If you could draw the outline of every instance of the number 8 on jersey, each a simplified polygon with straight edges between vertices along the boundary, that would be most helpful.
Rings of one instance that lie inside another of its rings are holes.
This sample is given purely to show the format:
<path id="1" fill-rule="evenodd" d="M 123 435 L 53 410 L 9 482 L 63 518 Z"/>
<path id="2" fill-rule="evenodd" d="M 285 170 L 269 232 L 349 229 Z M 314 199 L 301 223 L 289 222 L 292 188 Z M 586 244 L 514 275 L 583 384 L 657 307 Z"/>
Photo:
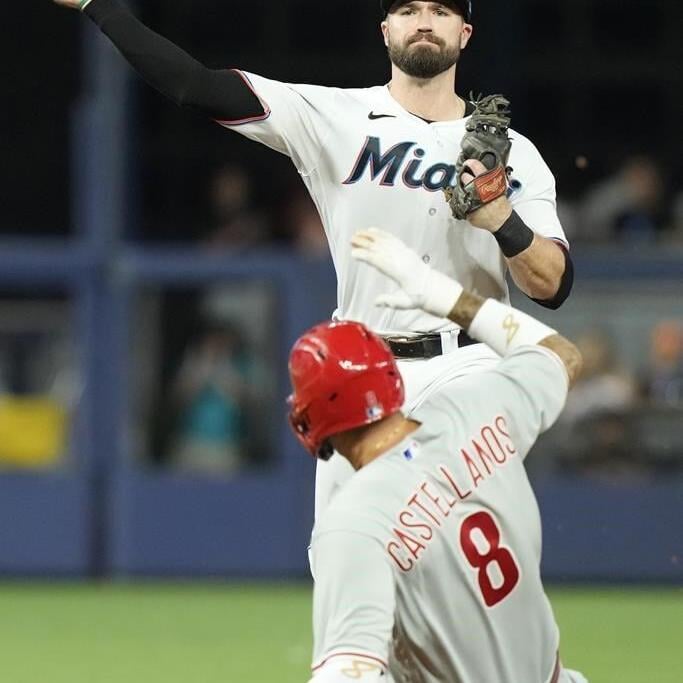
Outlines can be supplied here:
<path id="1" fill-rule="evenodd" d="M 472 567 L 477 570 L 477 579 L 485 604 L 489 607 L 493 607 L 506 598 L 515 589 L 520 577 L 520 572 L 511 551 L 501 545 L 500 531 L 493 517 L 487 512 L 482 511 L 471 515 L 462 522 L 460 533 L 460 543 L 466 558 Z M 502 578 L 500 585 L 494 585 L 491 574 L 492 565 L 497 566 L 498 572 Z M 482 547 L 488 544 L 488 548 Z"/>

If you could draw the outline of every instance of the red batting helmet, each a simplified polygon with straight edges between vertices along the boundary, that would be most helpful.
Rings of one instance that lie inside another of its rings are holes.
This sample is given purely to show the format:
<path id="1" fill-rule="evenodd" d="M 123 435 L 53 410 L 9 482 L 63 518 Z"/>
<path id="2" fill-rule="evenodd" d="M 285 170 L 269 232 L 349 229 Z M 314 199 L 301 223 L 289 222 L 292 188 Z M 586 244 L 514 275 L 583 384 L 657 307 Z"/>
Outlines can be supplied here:
<path id="1" fill-rule="evenodd" d="M 327 461 L 332 454 L 332 450 L 327 440 L 329 436 L 378 421 L 395 413 L 401 408 L 404 400 L 404 386 L 394 358 L 386 342 L 357 322 L 332 322 L 315 326 L 299 338 L 290 353 L 289 368 L 293 391 L 288 400 L 290 407 L 290 423 L 299 440 L 311 454 Z"/>

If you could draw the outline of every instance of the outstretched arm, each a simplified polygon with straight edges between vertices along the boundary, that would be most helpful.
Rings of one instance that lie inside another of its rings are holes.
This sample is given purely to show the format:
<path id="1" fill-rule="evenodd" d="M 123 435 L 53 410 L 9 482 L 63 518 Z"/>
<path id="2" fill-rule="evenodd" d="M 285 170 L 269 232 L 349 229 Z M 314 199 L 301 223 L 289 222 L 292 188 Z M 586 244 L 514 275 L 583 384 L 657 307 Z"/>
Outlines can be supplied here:
<path id="1" fill-rule="evenodd" d="M 53 0 L 56 4 L 83 11 L 112 42 L 136 71 L 153 87 L 180 106 L 192 108 L 220 121 L 239 121 L 264 116 L 265 112 L 261 102 L 238 72 L 230 70 L 218 70 L 208 68 L 175 45 L 144 25 L 118 0 Z"/>
<path id="2" fill-rule="evenodd" d="M 402 309 L 420 308 L 434 315 L 450 319 L 475 338 L 485 343 L 502 356 L 513 352 L 521 346 L 538 344 L 553 351 L 565 365 L 571 385 L 577 380 L 581 367 L 581 355 L 577 348 L 554 330 L 521 311 L 492 299 L 486 299 L 465 290 L 458 282 L 432 269 L 423 262 L 418 255 L 395 236 L 375 228 L 356 233 L 352 240 L 352 253 L 355 258 L 371 265 L 395 281 L 399 288 L 397 292 L 380 297 L 375 304 Z"/>
<path id="3" fill-rule="evenodd" d="M 582 365 L 582 358 L 576 346 L 561 335 L 554 333 L 548 328 L 551 333 L 540 340 L 537 344 L 551 350 L 559 356 L 567 369 L 571 386 L 574 384 L 580 373 Z M 464 291 L 458 299 L 448 316 L 448 318 L 475 336 L 478 336 L 472 329 L 475 319 L 485 305 L 487 300 L 475 294 Z M 524 324 L 529 325 L 529 321 L 537 322 L 532 318 L 509 306 L 496 302 L 499 308 L 498 313 L 498 326 L 505 331 L 506 339 L 506 348 L 510 346 L 509 335 Z M 494 332 L 497 318 L 493 317 L 493 324 L 487 329 L 480 325 L 478 337 L 487 344 L 487 338 Z M 538 326 L 538 331 L 542 336 L 544 326 Z"/>

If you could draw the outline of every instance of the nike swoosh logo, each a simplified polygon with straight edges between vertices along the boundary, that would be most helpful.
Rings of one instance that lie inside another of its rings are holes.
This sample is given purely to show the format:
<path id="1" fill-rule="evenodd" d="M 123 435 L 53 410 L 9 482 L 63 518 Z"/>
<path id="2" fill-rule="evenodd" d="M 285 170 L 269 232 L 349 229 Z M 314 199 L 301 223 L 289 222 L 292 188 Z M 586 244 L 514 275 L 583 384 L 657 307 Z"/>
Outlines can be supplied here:
<path id="1" fill-rule="evenodd" d="M 375 120 L 385 118 L 397 118 L 397 117 L 393 115 L 381 114 L 375 114 L 374 112 L 370 112 L 369 116 L 367 117 L 371 120 Z"/>

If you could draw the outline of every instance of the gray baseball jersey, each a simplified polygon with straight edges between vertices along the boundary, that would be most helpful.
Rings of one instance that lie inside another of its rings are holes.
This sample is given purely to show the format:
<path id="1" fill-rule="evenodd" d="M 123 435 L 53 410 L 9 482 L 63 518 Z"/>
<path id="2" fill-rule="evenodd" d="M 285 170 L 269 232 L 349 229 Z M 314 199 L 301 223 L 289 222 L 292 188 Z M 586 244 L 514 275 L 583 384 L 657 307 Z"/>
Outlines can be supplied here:
<path id="1" fill-rule="evenodd" d="M 383 664 L 392 678 L 403 683 L 546 683 L 557 678 L 558 629 L 540 579 L 541 527 L 538 507 L 522 462 L 539 434 L 553 424 L 564 406 L 568 388 L 567 372 L 557 356 L 540 346 L 521 347 L 491 369 L 454 381 L 432 395 L 412 416 L 422 425 L 406 440 L 353 475 L 332 500 L 313 531 L 312 566 L 315 578 L 314 601 L 314 671 L 335 655 L 352 654 Z"/>
<path id="2" fill-rule="evenodd" d="M 455 324 L 418 310 L 403 311 L 373 306 L 376 296 L 387 292 L 387 277 L 352 259 L 350 242 L 354 232 L 374 225 L 396 234 L 436 269 L 458 280 L 468 291 L 507 302 L 506 262 L 492 235 L 453 218 L 441 190 L 455 183 L 455 168 L 467 119 L 429 123 L 403 109 L 385 86 L 362 89 L 344 89 L 282 83 L 244 72 L 243 77 L 260 99 L 266 114 L 254 119 L 219 123 L 291 157 L 319 211 L 326 232 L 338 279 L 337 318 L 360 321 L 376 332 L 405 334 L 453 329 Z M 565 242 L 565 237 L 556 213 L 555 180 L 535 146 L 520 133 L 511 132 L 512 142 L 510 161 L 514 181 L 510 201 L 519 215 L 536 233 Z"/>

